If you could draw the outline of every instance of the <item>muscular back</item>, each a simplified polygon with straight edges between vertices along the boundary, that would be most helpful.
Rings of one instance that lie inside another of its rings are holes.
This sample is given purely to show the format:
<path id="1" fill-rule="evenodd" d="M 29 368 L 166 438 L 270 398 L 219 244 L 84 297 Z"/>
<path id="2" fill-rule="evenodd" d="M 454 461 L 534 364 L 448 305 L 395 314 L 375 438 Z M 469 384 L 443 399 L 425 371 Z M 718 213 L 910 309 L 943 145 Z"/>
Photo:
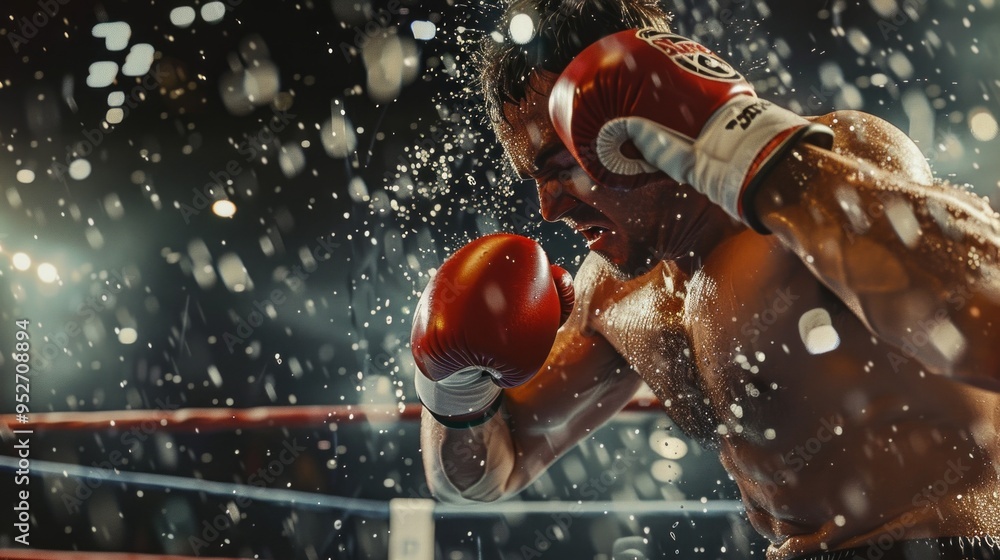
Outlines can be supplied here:
<path id="1" fill-rule="evenodd" d="M 593 274 L 594 286 L 584 307 L 589 322 L 632 366 L 667 406 L 667 412 L 692 436 L 714 440 L 720 447 L 721 459 L 741 489 L 751 522 L 777 545 L 769 552 L 778 558 L 809 550 L 858 546 L 884 532 L 911 538 L 999 532 L 1000 523 L 993 505 L 1000 499 L 997 466 L 1000 462 L 999 396 L 929 372 L 912 356 L 872 335 L 853 310 L 823 285 L 795 254 L 775 240 L 748 231 L 733 237 L 712 253 L 692 279 L 665 263 L 631 282 L 617 282 L 611 274 Z M 834 150 L 847 157 L 860 158 L 926 185 L 933 179 L 922 156 L 901 132 L 870 116 L 856 113 L 838 113 L 819 118 L 838 132 Z M 800 318 L 818 309 L 826 313 L 838 340 L 836 349 L 808 348 L 800 330 Z M 875 277 L 865 280 L 875 289 L 900 279 Z"/>

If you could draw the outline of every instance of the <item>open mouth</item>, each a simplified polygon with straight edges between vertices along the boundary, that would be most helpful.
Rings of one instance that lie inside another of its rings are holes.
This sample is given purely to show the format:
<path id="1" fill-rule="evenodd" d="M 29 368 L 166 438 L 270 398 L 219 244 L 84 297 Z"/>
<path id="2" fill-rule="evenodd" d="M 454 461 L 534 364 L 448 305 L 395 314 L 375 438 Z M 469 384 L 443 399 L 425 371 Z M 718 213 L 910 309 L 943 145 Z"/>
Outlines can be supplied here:
<path id="1" fill-rule="evenodd" d="M 594 225 L 596 226 L 589 226 L 578 230 L 590 246 L 601 238 L 610 229 Z"/>

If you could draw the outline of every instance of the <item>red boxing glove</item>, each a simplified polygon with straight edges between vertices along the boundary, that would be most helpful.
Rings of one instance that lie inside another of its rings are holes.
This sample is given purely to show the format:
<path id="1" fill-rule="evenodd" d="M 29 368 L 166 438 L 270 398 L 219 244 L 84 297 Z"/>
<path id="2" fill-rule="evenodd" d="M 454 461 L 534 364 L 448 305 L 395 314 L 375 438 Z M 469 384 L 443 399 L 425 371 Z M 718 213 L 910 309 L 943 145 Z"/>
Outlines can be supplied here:
<path id="1" fill-rule="evenodd" d="M 445 424 L 468 426 L 488 419 L 499 406 L 501 388 L 515 387 L 529 380 L 545 362 L 558 329 L 573 308 L 574 293 L 570 274 L 559 266 L 550 265 L 542 248 L 532 240 L 512 234 L 493 234 L 473 241 L 446 260 L 424 291 L 416 307 L 411 335 L 411 351 L 421 374 L 416 376 L 416 392 L 427 409 Z"/>
<path id="2" fill-rule="evenodd" d="M 655 179 L 648 174 L 664 172 L 677 182 L 689 184 L 734 216 L 762 232 L 767 230 L 743 204 L 773 164 L 800 140 L 830 148 L 834 133 L 827 127 L 810 122 L 792 112 L 757 98 L 750 84 L 727 63 L 701 44 L 671 33 L 645 28 L 620 32 L 604 38 L 583 50 L 564 70 L 552 88 L 548 107 L 557 134 L 587 173 L 603 186 L 630 188 Z"/>

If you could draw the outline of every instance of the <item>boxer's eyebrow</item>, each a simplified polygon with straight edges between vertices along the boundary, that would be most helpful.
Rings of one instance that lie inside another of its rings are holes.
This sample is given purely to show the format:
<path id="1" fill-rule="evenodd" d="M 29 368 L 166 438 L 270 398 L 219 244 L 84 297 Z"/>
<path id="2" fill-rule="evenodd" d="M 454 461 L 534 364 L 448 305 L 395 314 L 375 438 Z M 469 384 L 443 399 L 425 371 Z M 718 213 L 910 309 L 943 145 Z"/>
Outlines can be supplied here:
<path id="1" fill-rule="evenodd" d="M 537 175 L 539 171 L 545 169 L 551 159 L 566 149 L 561 141 L 550 142 L 550 143 L 542 148 L 536 155 L 533 161 L 533 168 L 530 170 L 532 175 Z"/>

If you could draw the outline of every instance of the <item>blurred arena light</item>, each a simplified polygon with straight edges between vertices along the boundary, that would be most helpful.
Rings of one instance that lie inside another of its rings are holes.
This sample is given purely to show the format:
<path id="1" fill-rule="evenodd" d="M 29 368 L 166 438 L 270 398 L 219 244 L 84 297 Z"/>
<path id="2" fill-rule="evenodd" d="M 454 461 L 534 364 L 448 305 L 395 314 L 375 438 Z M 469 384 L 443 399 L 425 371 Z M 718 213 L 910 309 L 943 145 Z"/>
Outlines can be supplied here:
<path id="1" fill-rule="evenodd" d="M 125 328 L 121 328 L 118 332 L 118 339 L 121 344 L 127 345 L 132 344 L 136 342 L 138 338 L 138 332 L 133 328 L 127 327 Z"/>
<path id="2" fill-rule="evenodd" d="M 196 18 L 196 12 L 191 6 L 181 6 L 172 9 L 169 16 L 172 24 L 178 27 L 185 28 L 193 24 Z"/>
<path id="3" fill-rule="evenodd" d="M 419 40 L 428 41 L 434 38 L 437 30 L 435 25 L 433 22 L 420 20 L 416 20 L 411 23 L 411 31 L 415 39 Z"/>
<path id="4" fill-rule="evenodd" d="M 26 253 L 20 252 L 16 252 L 12 257 L 12 263 L 15 268 L 20 271 L 25 271 L 29 269 L 31 265 L 31 259 Z"/>
<path id="5" fill-rule="evenodd" d="M 218 216 L 224 218 L 231 218 L 235 215 L 237 208 L 235 204 L 231 201 L 226 199 L 218 200 L 213 203 L 212 208 L 213 213 Z"/>
<path id="6" fill-rule="evenodd" d="M 105 48 L 109 51 L 121 51 L 126 48 L 131 37 L 131 27 L 128 23 L 121 21 L 116 21 L 112 22 L 102 22 L 95 25 L 92 29 L 92 36 L 96 38 L 101 38 L 105 39 Z"/>
<path id="7" fill-rule="evenodd" d="M 1000 131 L 997 121 L 991 112 L 984 107 L 976 107 L 969 112 L 969 127 L 972 134 L 979 141 L 986 142 L 994 140 Z"/>
<path id="8" fill-rule="evenodd" d="M 258 35 L 254 34 L 241 41 L 238 51 L 230 56 L 230 71 L 219 78 L 219 87 L 223 103 L 231 114 L 238 116 L 250 114 L 254 109 L 271 103 L 280 92 L 280 75 L 278 67 L 271 59 L 269 50 L 263 39 Z"/>
<path id="9" fill-rule="evenodd" d="M 33 170 L 27 169 L 19 169 L 16 174 L 16 180 L 21 183 L 26 184 L 32 183 L 35 179 L 35 174 Z"/>
<path id="10" fill-rule="evenodd" d="M 58 280 L 59 275 L 55 266 L 50 263 L 40 263 L 37 269 L 37 273 L 40 280 L 45 283 L 52 283 Z"/>
<path id="11" fill-rule="evenodd" d="M 419 67 L 416 47 L 412 40 L 387 31 L 369 38 L 362 47 L 362 56 L 367 72 L 368 95 L 374 102 L 386 102 L 396 98 L 404 86 L 409 84 L 416 78 Z"/>
<path id="12" fill-rule="evenodd" d="M 323 146 L 327 154 L 335 158 L 344 158 L 353 153 L 357 145 L 357 139 L 350 121 L 341 105 L 340 101 L 335 99 L 331 103 L 331 118 L 324 122 L 320 130 L 320 134 Z"/>
<path id="13" fill-rule="evenodd" d="M 222 20 L 225 15 L 226 8 L 222 1 L 213 1 L 205 4 L 201 7 L 201 15 L 204 20 L 209 23 L 216 23 Z"/>
<path id="14" fill-rule="evenodd" d="M 531 41 L 535 34 L 534 21 L 528 14 L 521 13 L 512 17 L 509 26 L 509 31 L 511 39 L 518 44 L 525 44 Z"/>

